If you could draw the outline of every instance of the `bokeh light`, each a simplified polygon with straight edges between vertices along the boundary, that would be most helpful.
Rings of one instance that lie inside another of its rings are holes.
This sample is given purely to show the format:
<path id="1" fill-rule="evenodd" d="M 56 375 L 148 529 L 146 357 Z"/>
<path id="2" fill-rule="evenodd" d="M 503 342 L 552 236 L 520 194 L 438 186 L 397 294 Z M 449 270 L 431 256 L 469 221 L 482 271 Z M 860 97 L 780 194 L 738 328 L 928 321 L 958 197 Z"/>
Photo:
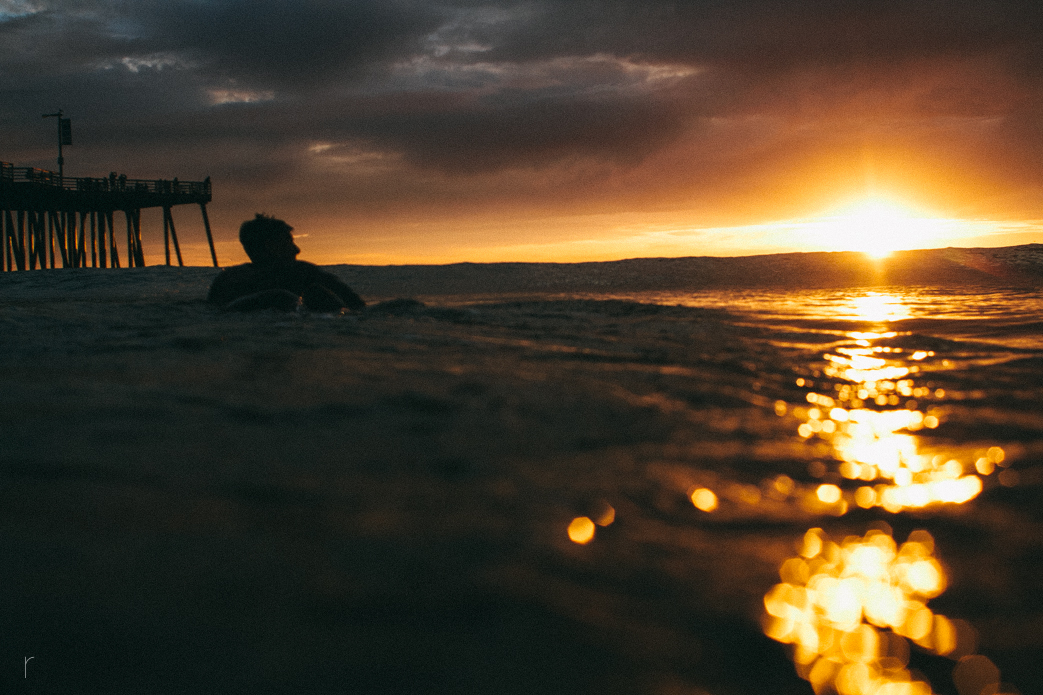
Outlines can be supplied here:
<path id="1" fill-rule="evenodd" d="M 606 503 L 601 503 L 598 508 L 596 517 L 593 520 L 596 525 L 606 527 L 610 525 L 615 521 L 616 515 L 615 509 L 610 505 Z"/>
<path id="2" fill-rule="evenodd" d="M 866 482 L 883 481 L 873 486 L 862 485 L 853 493 L 851 501 L 863 508 L 880 507 L 892 512 L 944 503 L 959 504 L 975 498 L 983 490 L 980 475 L 991 473 L 994 468 L 993 455 L 964 463 L 955 457 L 921 452 L 914 431 L 937 428 L 940 419 L 935 415 L 909 409 L 881 410 L 842 407 L 851 390 L 841 387 L 837 398 L 809 392 L 808 401 L 823 406 L 806 409 L 795 409 L 794 414 L 807 419 L 797 427 L 802 438 L 828 440 L 838 463 L 837 471 L 843 479 Z M 871 385 L 868 395 L 885 393 L 899 385 L 887 383 Z M 824 487 L 819 486 L 818 497 L 823 502 L 836 502 L 835 493 L 830 490 L 828 498 L 823 496 Z"/>
<path id="3" fill-rule="evenodd" d="M 587 544 L 594 538 L 596 527 L 595 523 L 588 517 L 583 516 L 574 518 L 569 525 L 567 530 L 569 538 L 572 542 L 579 544 Z"/>
<path id="4" fill-rule="evenodd" d="M 791 405 L 781 400 L 774 404 L 775 414 L 798 419 L 797 433 L 803 440 L 828 442 L 838 477 L 805 492 L 802 503 L 809 511 L 839 515 L 854 507 L 865 509 L 877 507 L 892 513 L 942 504 L 963 504 L 977 497 L 983 489 L 982 477 L 995 473 L 998 466 L 1008 467 L 1003 449 L 995 446 L 968 458 L 965 452 L 940 453 L 923 451 L 918 433 L 939 427 L 944 413 L 934 402 L 946 398 L 946 390 L 917 382 L 923 361 L 937 357 L 933 350 L 911 350 L 878 343 L 899 336 L 895 331 L 848 331 L 847 338 L 824 355 L 823 374 L 832 380 L 815 384 L 819 389 L 805 393 L 806 404 Z M 881 322 L 903 317 L 900 298 L 878 292 L 851 299 L 858 304 L 843 308 L 864 320 Z M 1017 470 L 998 471 L 997 480 L 1003 485 L 1018 485 Z M 818 479 L 827 476 L 829 469 L 821 460 L 810 463 L 809 472 Z M 811 387 L 813 382 L 802 377 L 795 380 L 798 386 Z"/>
<path id="5" fill-rule="evenodd" d="M 985 656 L 972 655 L 976 648 L 976 632 L 967 622 L 935 614 L 926 603 L 946 590 L 948 577 L 934 554 L 934 538 L 924 530 L 914 531 L 899 547 L 889 532 L 876 529 L 835 542 L 819 527 L 806 532 L 796 556 L 786 560 L 779 569 L 782 582 L 772 587 L 764 597 L 764 633 L 773 639 L 792 645 L 792 656 L 799 675 L 809 681 L 817 694 L 834 692 L 845 695 L 933 694 L 930 684 L 918 679 L 908 668 L 911 644 L 939 655 L 960 660 L 954 672 L 954 682 L 966 681 L 971 688 L 999 683 L 999 672 Z M 985 690 L 966 690 L 979 695 Z"/>
<path id="6" fill-rule="evenodd" d="M 704 512 L 712 512 L 717 509 L 719 504 L 717 496 L 713 491 L 706 488 L 696 488 L 690 492 L 690 498 L 694 506 L 698 509 Z"/>

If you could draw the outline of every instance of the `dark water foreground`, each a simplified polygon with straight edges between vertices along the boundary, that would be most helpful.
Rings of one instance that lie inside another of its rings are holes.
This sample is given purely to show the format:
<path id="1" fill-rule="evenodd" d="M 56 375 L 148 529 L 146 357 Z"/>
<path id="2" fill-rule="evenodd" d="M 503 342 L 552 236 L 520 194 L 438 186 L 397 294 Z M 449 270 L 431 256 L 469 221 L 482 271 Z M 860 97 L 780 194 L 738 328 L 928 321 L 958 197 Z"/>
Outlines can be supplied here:
<path id="1" fill-rule="evenodd" d="M 6 693 L 806 693 L 820 691 L 895 693 L 1043 693 L 1043 358 L 1036 293 L 1004 290 L 854 290 L 843 293 L 426 297 L 427 308 L 403 306 L 358 317 L 217 314 L 200 302 L 212 271 L 154 269 L 140 271 L 27 273 L 0 277 L 0 672 Z"/>

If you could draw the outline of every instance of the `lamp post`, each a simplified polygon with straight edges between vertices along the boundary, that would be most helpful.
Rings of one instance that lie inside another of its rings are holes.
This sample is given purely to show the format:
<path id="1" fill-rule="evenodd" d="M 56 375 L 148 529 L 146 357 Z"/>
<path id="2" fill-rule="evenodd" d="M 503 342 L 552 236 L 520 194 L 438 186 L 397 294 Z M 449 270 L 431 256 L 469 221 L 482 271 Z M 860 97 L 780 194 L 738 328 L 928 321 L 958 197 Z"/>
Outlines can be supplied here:
<path id="1" fill-rule="evenodd" d="M 63 118 L 63 112 L 60 108 L 56 113 L 42 115 L 43 118 L 56 117 L 58 124 L 58 149 L 59 185 L 63 185 L 63 170 L 64 164 L 63 149 L 63 145 L 71 145 L 71 119 Z"/>

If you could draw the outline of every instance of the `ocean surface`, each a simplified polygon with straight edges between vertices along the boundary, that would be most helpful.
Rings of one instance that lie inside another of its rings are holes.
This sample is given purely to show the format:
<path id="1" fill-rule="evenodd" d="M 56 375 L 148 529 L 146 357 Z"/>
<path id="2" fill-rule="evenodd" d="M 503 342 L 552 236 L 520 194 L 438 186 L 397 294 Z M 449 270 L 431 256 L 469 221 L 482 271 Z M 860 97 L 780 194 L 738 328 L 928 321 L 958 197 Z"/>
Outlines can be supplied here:
<path id="1" fill-rule="evenodd" d="M 372 306 L 364 315 L 222 314 L 201 301 L 214 270 L 154 268 L 130 271 L 40 271 L 0 275 L 3 447 L 0 453 L 4 654 L 35 656 L 38 682 L 70 692 L 253 692 L 501 692 L 970 694 L 1043 692 L 1043 294 L 1034 286 L 876 286 L 818 290 L 726 289 L 499 293 L 487 279 L 463 292 L 382 292 L 374 279 L 361 291 Z"/>

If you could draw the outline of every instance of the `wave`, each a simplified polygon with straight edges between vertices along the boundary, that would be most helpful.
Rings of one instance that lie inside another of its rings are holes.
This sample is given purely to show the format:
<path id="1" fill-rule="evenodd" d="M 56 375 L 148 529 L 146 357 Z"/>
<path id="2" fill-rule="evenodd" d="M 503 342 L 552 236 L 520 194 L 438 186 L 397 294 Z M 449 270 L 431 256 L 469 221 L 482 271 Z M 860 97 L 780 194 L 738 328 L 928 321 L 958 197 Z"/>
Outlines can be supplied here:
<path id="1" fill-rule="evenodd" d="M 981 286 L 1039 287 L 1043 282 L 1043 244 L 983 249 L 935 249 L 897 252 L 885 260 L 875 260 L 856 252 L 791 253 L 741 257 L 640 258 L 615 261 L 576 263 L 470 263 L 387 266 L 338 265 L 330 267 L 363 294 L 393 296 L 405 293 L 425 295 L 458 295 L 480 293 L 655 291 L 659 290 L 696 290 L 714 288 L 816 288 L 935 285 L 952 287 Z"/>

